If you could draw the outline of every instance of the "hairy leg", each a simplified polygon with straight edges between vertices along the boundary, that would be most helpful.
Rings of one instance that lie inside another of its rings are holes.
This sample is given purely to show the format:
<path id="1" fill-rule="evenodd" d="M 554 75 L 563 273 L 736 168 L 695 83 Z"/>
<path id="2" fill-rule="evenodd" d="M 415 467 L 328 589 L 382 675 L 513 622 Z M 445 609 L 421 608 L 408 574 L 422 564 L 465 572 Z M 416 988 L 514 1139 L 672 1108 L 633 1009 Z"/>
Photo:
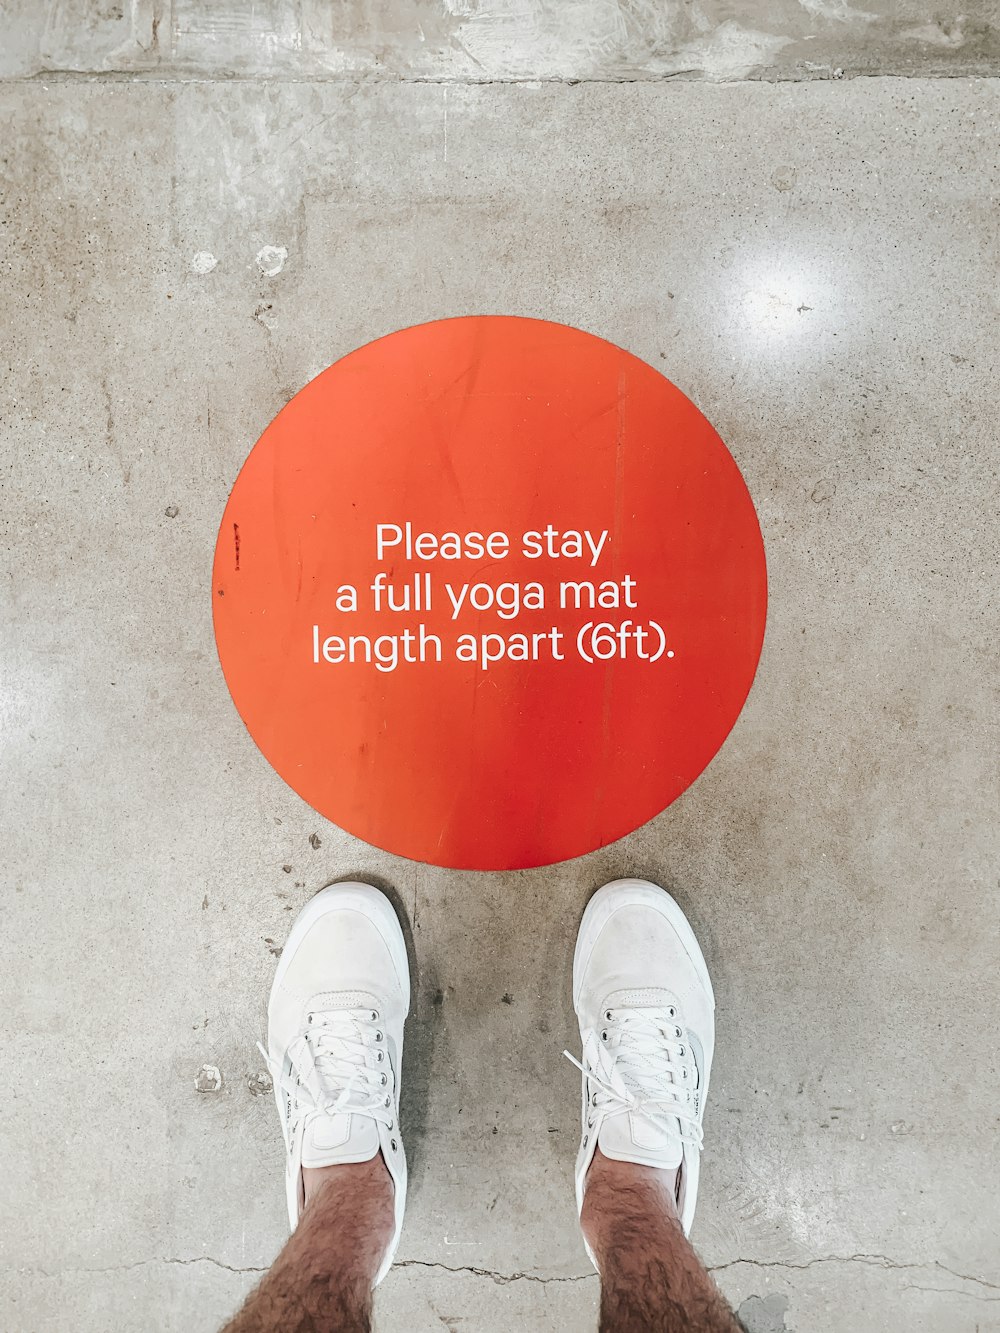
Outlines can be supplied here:
<path id="1" fill-rule="evenodd" d="M 602 1283 L 600 1333 L 741 1333 L 741 1327 L 684 1234 L 676 1212 L 674 1191 L 676 1172 L 610 1160 L 598 1150 L 588 1174 L 581 1219 L 582 1228 L 598 1262 Z"/>
<path id="2" fill-rule="evenodd" d="M 380 1154 L 370 1161 L 358 1164 L 341 1164 L 302 1172 L 306 1202 L 299 1224 L 265 1277 L 222 1333 L 370 1333 L 373 1282 L 393 1236 L 393 1184 Z"/>

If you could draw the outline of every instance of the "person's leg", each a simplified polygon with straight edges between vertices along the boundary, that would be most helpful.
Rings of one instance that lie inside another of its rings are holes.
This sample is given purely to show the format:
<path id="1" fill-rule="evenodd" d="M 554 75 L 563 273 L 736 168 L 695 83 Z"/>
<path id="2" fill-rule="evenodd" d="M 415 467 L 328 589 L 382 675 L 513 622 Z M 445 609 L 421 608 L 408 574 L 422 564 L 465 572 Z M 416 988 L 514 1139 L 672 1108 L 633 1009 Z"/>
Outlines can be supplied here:
<path id="1" fill-rule="evenodd" d="M 606 1158 L 598 1151 L 588 1173 L 581 1223 L 588 1243 L 595 1256 L 602 1281 L 600 1316 L 600 1333 L 740 1333 L 740 1326 L 684 1234 L 676 1210 L 673 1189 L 674 1172 Z"/>
<path id="2" fill-rule="evenodd" d="M 370 1333 L 374 1280 L 394 1234 L 393 1183 L 380 1157 L 364 1163 L 333 1166 L 306 1173 L 320 1178 L 315 1185 L 308 1185 L 301 1220 L 271 1269 L 223 1333 Z"/>
<path id="3" fill-rule="evenodd" d="M 398 1124 L 399 1073 L 410 992 L 405 942 L 390 902 L 367 884 L 341 884 L 325 890 L 307 904 L 293 926 L 277 968 L 268 1010 L 268 1064 L 275 1078 L 275 1095 L 287 1151 L 286 1192 L 292 1236 L 267 1274 L 225 1333 L 363 1333 L 370 1329 L 372 1289 L 388 1271 L 399 1238 L 406 1193 L 406 1164 Z"/>
<path id="4" fill-rule="evenodd" d="M 576 1172 L 577 1197 L 585 1243 L 602 1279 L 601 1333 L 739 1333 L 740 1326 L 686 1238 L 694 1215 L 699 1176 L 702 1124 L 714 1046 L 714 997 L 703 956 L 680 908 L 661 888 L 627 879 L 598 890 L 583 916 L 574 961 L 574 1002 L 583 1041 L 583 1134 Z"/>

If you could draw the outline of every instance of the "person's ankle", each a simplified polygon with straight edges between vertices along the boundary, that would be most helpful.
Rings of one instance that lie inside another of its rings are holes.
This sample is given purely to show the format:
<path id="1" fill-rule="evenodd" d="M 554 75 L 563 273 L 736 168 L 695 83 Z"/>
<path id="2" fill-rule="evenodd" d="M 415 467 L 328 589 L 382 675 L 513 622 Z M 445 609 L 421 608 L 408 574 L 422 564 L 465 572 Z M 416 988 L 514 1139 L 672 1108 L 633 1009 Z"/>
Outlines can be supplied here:
<path id="1" fill-rule="evenodd" d="M 394 1192 L 392 1178 L 380 1153 L 376 1154 L 369 1162 L 345 1164 L 341 1163 L 328 1166 L 312 1168 L 302 1167 L 303 1195 L 303 1210 L 321 1195 L 330 1189 L 370 1190 L 376 1197 L 382 1194 L 391 1202 Z"/>
<path id="2" fill-rule="evenodd" d="M 592 1183 L 606 1181 L 612 1189 L 628 1186 L 644 1186 L 655 1192 L 658 1196 L 662 1195 L 671 1216 L 678 1216 L 676 1203 L 679 1168 L 668 1169 L 609 1158 L 597 1147 L 587 1175 L 587 1191 L 591 1188 Z"/>
<path id="3" fill-rule="evenodd" d="M 630 1216 L 641 1213 L 648 1225 L 655 1226 L 658 1221 L 669 1229 L 677 1228 L 679 1221 L 676 1198 L 677 1170 L 653 1167 L 608 1158 L 598 1149 L 595 1154 L 587 1175 L 580 1226 L 595 1252 L 601 1250 L 607 1235 L 616 1231 L 625 1205 Z"/>
<path id="4" fill-rule="evenodd" d="M 372 1159 L 361 1163 L 342 1163 L 319 1168 L 302 1168 L 304 1200 L 297 1235 L 302 1234 L 304 1244 L 309 1250 L 322 1249 L 324 1268 L 344 1288 L 370 1293 L 394 1235 L 395 1190 L 392 1178 L 380 1153 Z"/>

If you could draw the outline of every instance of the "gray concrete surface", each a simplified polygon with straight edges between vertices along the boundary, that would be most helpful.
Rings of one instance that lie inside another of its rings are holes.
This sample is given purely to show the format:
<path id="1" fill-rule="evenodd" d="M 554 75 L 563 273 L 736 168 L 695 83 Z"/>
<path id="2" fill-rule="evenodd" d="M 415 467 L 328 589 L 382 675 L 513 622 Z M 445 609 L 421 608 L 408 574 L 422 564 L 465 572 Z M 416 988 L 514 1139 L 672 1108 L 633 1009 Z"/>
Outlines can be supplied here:
<path id="1" fill-rule="evenodd" d="M 41 72 L 144 72 L 176 76 L 419 79 L 472 81 L 697 78 L 827 79 L 876 74 L 994 75 L 1000 61 L 1000 13 L 994 0 L 946 0 L 932 7 L 927 0 L 758 0 L 743 5 L 730 0 L 395 0 L 359 0 L 330 4 L 323 0 L 212 0 L 124 0 L 6 0 L 0 15 L 0 76 L 28 76 Z"/>
<path id="2" fill-rule="evenodd" d="M 400 1260 L 377 1297 L 382 1333 L 565 1333 L 592 1327 L 598 1290 L 576 1232 L 572 1194 L 578 1082 L 559 1051 L 575 1042 L 569 988 L 571 939 L 589 891 L 621 873 L 659 878 L 684 902 L 705 946 L 719 998 L 719 1040 L 696 1243 L 753 1331 L 974 1333 L 1000 1329 L 995 1172 L 997 991 L 995 506 L 1000 80 L 495 87 L 309 82 L 44 81 L 2 85 L 2 691 L 5 914 L 0 982 L 3 1042 L 0 1327 L 20 1333 L 214 1329 L 271 1260 L 284 1239 L 280 1139 L 255 1050 L 275 956 L 295 909 L 332 878 L 364 875 L 395 890 L 410 920 L 417 972 L 404 1077 L 412 1189 Z M 669 811 L 619 844 L 574 863 L 506 876 L 434 871 L 363 847 L 310 812 L 264 763 L 233 710 L 214 655 L 208 579 L 216 526 L 238 468 L 257 435 L 291 394 L 343 352 L 403 324 L 477 310 L 564 319 L 612 339 L 665 370 L 713 419 L 745 470 L 770 553 L 771 613 L 762 666 L 746 712 L 710 769 Z M 255 258 L 267 244 L 288 249 L 281 272 L 265 277 Z"/>

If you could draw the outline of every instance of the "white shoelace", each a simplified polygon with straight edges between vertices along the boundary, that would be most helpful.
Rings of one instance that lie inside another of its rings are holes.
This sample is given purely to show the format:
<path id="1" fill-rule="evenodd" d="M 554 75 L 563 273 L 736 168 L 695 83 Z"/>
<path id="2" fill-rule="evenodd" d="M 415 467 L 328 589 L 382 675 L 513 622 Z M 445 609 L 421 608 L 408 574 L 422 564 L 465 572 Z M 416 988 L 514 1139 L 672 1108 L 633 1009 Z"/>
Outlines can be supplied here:
<path id="1" fill-rule="evenodd" d="M 306 1027 L 289 1045 L 287 1054 L 290 1070 L 288 1074 L 258 1041 L 258 1047 L 276 1083 L 289 1097 L 289 1134 L 293 1134 L 304 1116 L 316 1112 L 328 1115 L 359 1113 L 381 1122 L 391 1129 L 394 1116 L 393 1099 L 394 1075 L 385 1049 L 383 1029 L 379 1025 L 379 1014 L 376 1010 L 354 1008 L 310 1013 Z"/>
<path id="2" fill-rule="evenodd" d="M 609 1009 L 604 1012 L 601 1027 L 586 1032 L 581 1063 L 568 1051 L 562 1052 L 583 1074 L 588 1081 L 588 1122 L 591 1126 L 600 1113 L 630 1112 L 641 1116 L 657 1129 L 678 1134 L 683 1144 L 700 1150 L 703 1134 L 696 1109 L 697 1070 L 690 1047 L 672 1009 Z"/>

